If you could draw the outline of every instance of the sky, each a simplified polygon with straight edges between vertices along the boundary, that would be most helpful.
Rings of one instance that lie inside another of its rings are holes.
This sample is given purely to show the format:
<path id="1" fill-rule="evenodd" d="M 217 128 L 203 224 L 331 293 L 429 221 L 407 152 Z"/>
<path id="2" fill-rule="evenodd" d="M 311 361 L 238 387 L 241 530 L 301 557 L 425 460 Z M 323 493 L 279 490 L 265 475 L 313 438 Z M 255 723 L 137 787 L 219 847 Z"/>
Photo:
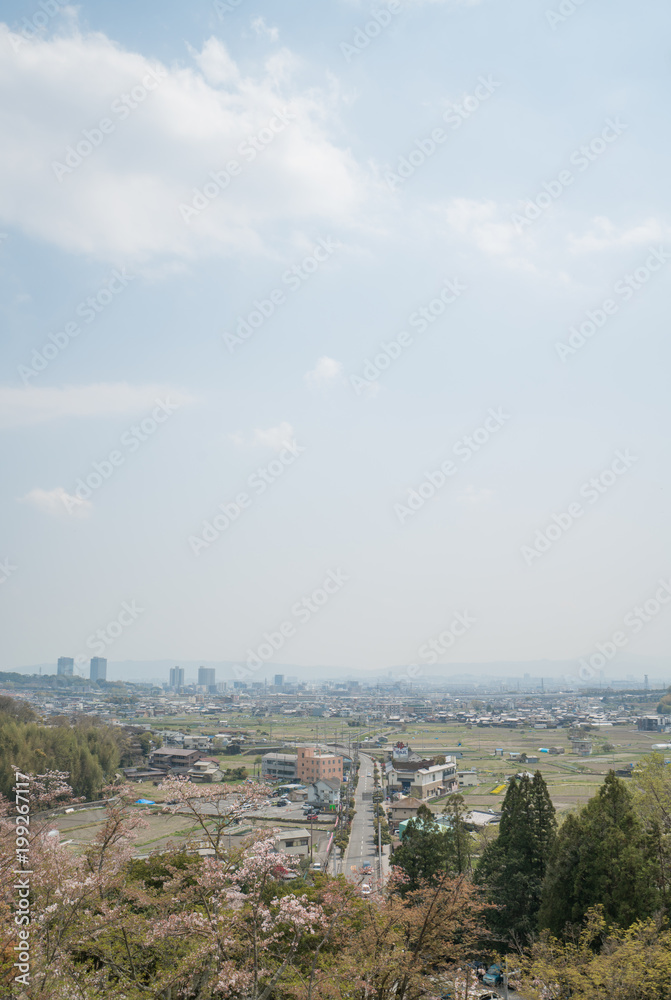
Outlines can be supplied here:
<path id="1" fill-rule="evenodd" d="M 625 0 L 463 0 L 309 0 L 61 4 L 56 0 L 5 0 L 0 28 L 0 274 L 2 338 L 0 349 L 0 670 L 76 656 L 82 673 L 89 659 L 236 661 L 239 675 L 263 680 L 284 663 L 357 671 L 407 664 L 410 677 L 435 664 L 575 660 L 575 677 L 587 683 L 631 656 L 668 657 L 670 635 L 668 297 L 671 285 L 670 146 L 667 124 L 669 5 L 651 0 L 644 17 Z"/>

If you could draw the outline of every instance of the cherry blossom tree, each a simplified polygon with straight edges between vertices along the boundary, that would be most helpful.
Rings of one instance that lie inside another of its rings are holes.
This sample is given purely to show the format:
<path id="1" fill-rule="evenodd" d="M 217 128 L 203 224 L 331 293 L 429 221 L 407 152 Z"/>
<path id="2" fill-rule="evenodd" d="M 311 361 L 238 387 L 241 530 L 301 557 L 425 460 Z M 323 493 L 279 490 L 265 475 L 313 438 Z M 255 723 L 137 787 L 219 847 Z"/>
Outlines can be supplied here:
<path id="1" fill-rule="evenodd" d="M 224 792 L 219 784 L 194 784 L 187 777 L 167 776 L 159 787 L 167 799 L 163 810 L 168 813 L 187 813 L 195 820 L 208 847 L 213 850 L 216 857 L 221 857 L 225 852 L 225 838 L 246 814 L 251 813 L 271 793 L 268 787 L 250 780 L 233 790 Z"/>

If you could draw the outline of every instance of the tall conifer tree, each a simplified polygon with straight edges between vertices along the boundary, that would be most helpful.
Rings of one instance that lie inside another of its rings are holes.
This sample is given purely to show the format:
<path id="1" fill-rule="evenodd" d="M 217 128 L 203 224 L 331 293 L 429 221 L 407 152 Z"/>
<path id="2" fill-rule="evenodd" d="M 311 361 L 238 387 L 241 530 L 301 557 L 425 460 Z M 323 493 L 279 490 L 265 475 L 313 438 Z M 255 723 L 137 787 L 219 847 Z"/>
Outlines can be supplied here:
<path id="1" fill-rule="evenodd" d="M 555 812 L 542 774 L 538 770 L 532 779 L 525 775 L 510 782 L 503 804 L 498 838 L 485 848 L 476 872 L 476 879 L 487 888 L 490 901 L 498 906 L 489 917 L 491 930 L 502 940 L 524 944 L 536 930 L 543 882 L 546 874 L 546 867 L 556 834 Z"/>

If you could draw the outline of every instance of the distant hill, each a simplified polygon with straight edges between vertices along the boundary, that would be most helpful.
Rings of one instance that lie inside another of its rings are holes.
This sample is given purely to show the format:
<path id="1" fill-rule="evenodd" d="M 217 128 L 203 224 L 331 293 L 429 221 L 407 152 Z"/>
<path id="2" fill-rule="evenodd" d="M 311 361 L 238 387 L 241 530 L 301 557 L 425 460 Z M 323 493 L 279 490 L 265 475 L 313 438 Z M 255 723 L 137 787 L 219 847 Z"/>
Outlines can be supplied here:
<path id="1" fill-rule="evenodd" d="M 269 663 L 250 680 L 272 684 L 276 673 L 282 674 L 288 683 L 292 677 L 300 681 L 358 681 L 367 683 L 407 681 L 418 687 L 430 680 L 456 684 L 487 683 L 499 681 L 519 681 L 531 686 L 540 686 L 542 679 L 570 686 L 581 684 L 577 660 L 543 660 L 527 661 L 497 661 L 420 665 L 409 672 L 408 665 L 358 670 L 336 666 Z M 158 660 L 141 660 L 109 661 L 107 675 L 109 680 L 163 683 L 168 681 L 170 668 L 177 665 L 185 669 L 185 684 L 197 683 L 198 666 L 215 668 L 217 682 L 225 681 L 231 686 L 236 677 L 235 668 L 241 664 L 231 661 L 162 659 Z M 606 667 L 601 683 L 606 687 L 610 681 L 641 683 L 646 673 L 652 686 L 668 685 L 671 680 L 671 665 L 665 657 L 619 657 Z M 7 668 L 23 674 L 55 674 L 57 665 L 53 662 Z M 599 678 L 596 674 L 591 684 L 598 686 Z"/>

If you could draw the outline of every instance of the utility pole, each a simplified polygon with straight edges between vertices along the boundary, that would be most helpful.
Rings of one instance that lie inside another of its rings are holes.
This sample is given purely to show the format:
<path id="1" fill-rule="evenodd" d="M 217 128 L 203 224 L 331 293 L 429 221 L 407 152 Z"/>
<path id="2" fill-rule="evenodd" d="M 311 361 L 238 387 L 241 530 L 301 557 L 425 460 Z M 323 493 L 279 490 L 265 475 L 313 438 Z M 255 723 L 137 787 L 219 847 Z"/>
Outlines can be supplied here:
<path id="1" fill-rule="evenodd" d="M 377 815 L 378 825 L 378 889 L 380 890 L 382 886 L 382 856 L 381 833 L 381 816 Z M 374 808 L 377 809 L 377 802 Z"/>

